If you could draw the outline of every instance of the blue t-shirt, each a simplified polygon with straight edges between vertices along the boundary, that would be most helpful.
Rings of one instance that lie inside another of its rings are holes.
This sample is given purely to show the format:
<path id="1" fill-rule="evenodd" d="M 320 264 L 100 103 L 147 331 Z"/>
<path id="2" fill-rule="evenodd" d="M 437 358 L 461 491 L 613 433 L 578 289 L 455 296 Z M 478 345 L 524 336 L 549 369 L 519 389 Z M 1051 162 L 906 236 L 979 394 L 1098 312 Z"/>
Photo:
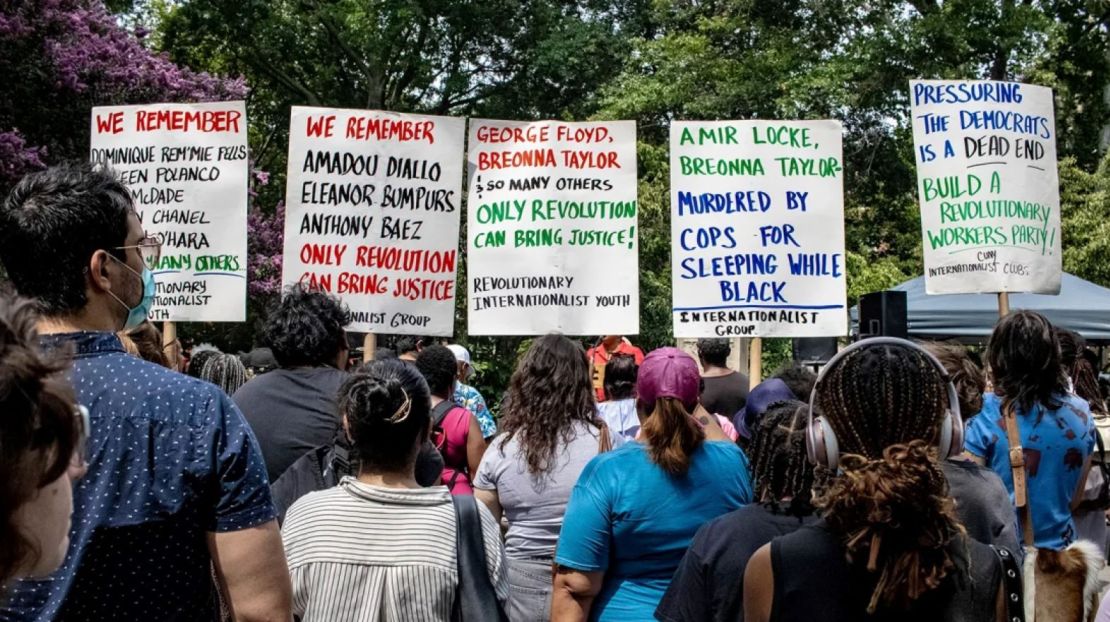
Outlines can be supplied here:
<path id="1" fill-rule="evenodd" d="M 593 604 L 590 620 L 623 621 L 650 620 L 698 527 L 710 520 L 752 501 L 752 486 L 747 458 L 735 444 L 725 441 L 706 441 L 691 457 L 690 469 L 684 477 L 672 477 L 652 462 L 644 443 L 634 442 L 593 458 L 583 471 L 571 495 L 557 547 L 556 564 L 584 572 L 604 571 L 603 588 Z"/>
<path id="2" fill-rule="evenodd" d="M 1017 414 L 1027 473 L 1027 484 L 1036 547 L 1061 550 L 1077 538 L 1070 506 L 1086 461 L 1095 444 L 1095 428 L 1087 402 L 1073 395 L 1056 396 L 1061 408 L 1049 410 L 1039 405 L 1027 413 L 1018 410 Z M 1002 479 L 1013 502 L 1013 482 L 1009 459 L 1009 445 L 1005 430 L 1002 426 L 1001 399 L 992 393 L 984 395 L 983 410 L 967 423 L 965 446 L 968 452 L 983 459 Z"/>
<path id="3" fill-rule="evenodd" d="M 0 598 L 0 620 L 27 621 L 70 620 L 216 620 L 219 614 L 205 532 L 237 531 L 265 523 L 276 518 L 261 452 L 241 413 L 219 388 L 126 354 L 118 338 L 112 333 L 86 332 L 43 337 L 44 347 L 71 346 L 75 353 L 71 378 L 79 402 L 90 410 L 89 470 L 73 489 L 74 505 L 69 547 L 63 566 L 47 579 L 15 582 L 7 600 Z"/>

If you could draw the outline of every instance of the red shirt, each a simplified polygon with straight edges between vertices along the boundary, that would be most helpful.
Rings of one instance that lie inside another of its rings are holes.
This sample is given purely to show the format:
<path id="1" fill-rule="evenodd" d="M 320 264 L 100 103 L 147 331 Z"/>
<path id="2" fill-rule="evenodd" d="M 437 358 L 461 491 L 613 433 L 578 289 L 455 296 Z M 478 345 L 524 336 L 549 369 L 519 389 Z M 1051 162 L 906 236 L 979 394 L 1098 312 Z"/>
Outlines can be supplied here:
<path id="1" fill-rule="evenodd" d="M 595 346 L 587 351 L 587 359 L 593 369 L 592 374 L 593 383 L 598 401 L 605 401 L 603 385 L 604 377 L 604 368 L 606 364 L 615 354 L 632 356 L 637 366 L 643 363 L 644 355 L 641 349 L 633 345 L 626 339 L 622 339 L 615 350 L 610 352 L 602 345 Z"/>

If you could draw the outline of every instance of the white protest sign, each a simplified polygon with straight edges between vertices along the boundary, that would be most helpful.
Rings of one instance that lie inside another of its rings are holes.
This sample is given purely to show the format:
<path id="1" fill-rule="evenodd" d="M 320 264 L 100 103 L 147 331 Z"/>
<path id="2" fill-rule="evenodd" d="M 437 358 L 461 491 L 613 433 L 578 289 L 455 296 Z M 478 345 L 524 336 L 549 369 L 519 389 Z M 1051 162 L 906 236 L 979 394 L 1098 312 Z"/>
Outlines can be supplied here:
<path id="1" fill-rule="evenodd" d="M 150 266 L 156 280 L 156 297 L 149 319 L 160 321 L 245 321 L 246 309 L 247 229 L 248 173 L 247 127 L 244 101 L 192 104 L 164 104 L 94 107 L 91 116 L 91 162 L 108 164 L 129 189 L 144 230 L 162 241 L 162 250 L 159 264 Z"/>
<path id="2" fill-rule="evenodd" d="M 843 206 L 842 128 L 837 121 L 718 121 L 714 122 L 673 122 L 670 139 L 671 179 L 672 281 L 674 336 L 681 338 L 756 336 L 808 337 L 845 335 L 847 331 Z"/>
<path id="3" fill-rule="evenodd" d="M 1059 293 L 1062 268 L 1056 140 L 1052 90 L 1048 88 L 1016 83 L 988 81 L 924 81 L 910 82 L 912 119 L 922 225 L 926 289 L 929 294 L 1008 292 Z"/>
<path id="4" fill-rule="evenodd" d="M 633 121 L 569 123 L 548 120 L 534 123 L 471 119 L 469 136 L 468 263 L 468 312 L 470 335 L 535 335 L 555 331 L 574 335 L 635 334 L 639 332 L 639 275 L 638 264 L 636 127 Z"/>
<path id="5" fill-rule="evenodd" d="M 299 283 L 335 294 L 348 305 L 354 318 L 349 328 L 354 331 L 449 336 L 453 333 L 463 157 L 464 119 L 362 110 L 292 107 L 290 128 L 283 263 L 283 284 Z"/>

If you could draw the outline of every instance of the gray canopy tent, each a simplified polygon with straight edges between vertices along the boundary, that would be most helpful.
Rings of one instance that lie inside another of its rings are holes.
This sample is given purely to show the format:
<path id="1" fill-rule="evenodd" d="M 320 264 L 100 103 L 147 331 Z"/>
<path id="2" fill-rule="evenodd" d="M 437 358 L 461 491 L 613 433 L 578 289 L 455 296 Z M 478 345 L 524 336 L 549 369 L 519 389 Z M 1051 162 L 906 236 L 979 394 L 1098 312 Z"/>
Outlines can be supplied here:
<path id="1" fill-rule="evenodd" d="M 890 289 L 907 292 L 908 332 L 912 338 L 943 339 L 954 338 L 969 342 L 986 341 L 998 319 L 998 303 L 996 294 L 926 295 L 924 277 L 919 277 Z M 1028 309 L 1042 313 L 1055 324 L 1078 332 L 1090 342 L 1110 344 L 1110 290 L 1070 274 L 1063 273 L 1060 295 L 1010 294 L 1010 306 L 1011 310 Z M 853 334 L 858 333 L 858 306 L 850 310 Z"/>

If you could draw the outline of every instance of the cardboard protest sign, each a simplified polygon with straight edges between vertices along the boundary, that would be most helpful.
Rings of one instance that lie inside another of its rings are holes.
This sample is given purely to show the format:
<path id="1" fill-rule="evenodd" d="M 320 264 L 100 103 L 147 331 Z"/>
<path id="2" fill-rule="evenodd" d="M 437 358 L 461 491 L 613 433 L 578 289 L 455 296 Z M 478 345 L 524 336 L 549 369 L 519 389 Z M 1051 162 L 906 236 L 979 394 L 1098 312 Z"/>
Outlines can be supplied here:
<path id="1" fill-rule="evenodd" d="M 91 161 L 110 166 L 130 191 L 144 230 L 162 241 L 162 253 L 158 265 L 151 265 L 157 288 L 150 319 L 160 321 L 244 321 L 246 313 L 246 275 L 248 175 L 247 126 L 244 101 L 193 104 L 165 104 L 95 107 L 91 115 Z"/>
<path id="2" fill-rule="evenodd" d="M 929 294 L 1008 292 L 1059 293 L 1062 268 L 1056 140 L 1052 90 L 1048 88 L 1008 82 L 923 80 L 910 82 L 912 119 L 921 212 L 926 290 Z"/>
<path id="3" fill-rule="evenodd" d="M 469 142 L 468 257 L 468 312 L 470 335 L 533 335 L 556 331 L 574 335 L 635 334 L 639 331 L 636 128 L 633 121 L 570 123 L 547 121 L 532 123 L 473 119 L 470 124 Z"/>
<path id="4" fill-rule="evenodd" d="M 350 308 L 353 318 L 351 331 L 450 336 L 453 332 L 463 156 L 464 119 L 379 111 L 294 107 L 291 113 L 283 265 L 283 283 L 300 283 L 338 295 Z"/>
<path id="5" fill-rule="evenodd" d="M 845 335 L 847 328 L 843 209 L 843 179 L 841 127 L 837 121 L 719 121 L 672 123 L 670 142 L 671 174 L 672 283 L 674 335 L 679 338 L 780 336 L 804 337 Z"/>

